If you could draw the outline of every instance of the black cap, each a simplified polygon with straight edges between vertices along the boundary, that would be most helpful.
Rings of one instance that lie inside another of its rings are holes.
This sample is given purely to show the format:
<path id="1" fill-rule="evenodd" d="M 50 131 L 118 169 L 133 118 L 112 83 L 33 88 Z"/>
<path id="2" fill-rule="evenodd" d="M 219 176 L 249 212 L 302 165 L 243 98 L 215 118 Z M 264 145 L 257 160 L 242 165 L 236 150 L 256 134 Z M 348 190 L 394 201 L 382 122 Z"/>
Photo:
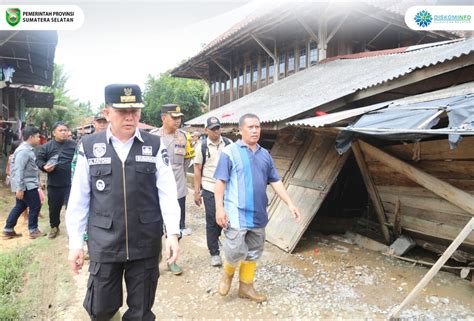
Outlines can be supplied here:
<path id="1" fill-rule="evenodd" d="M 212 129 L 216 127 L 220 127 L 222 125 L 217 117 L 209 117 L 206 122 L 206 128 Z"/>
<path id="2" fill-rule="evenodd" d="M 66 123 L 63 121 L 55 121 L 57 122 L 53 123 L 52 127 L 52 131 L 54 131 L 57 127 L 61 126 L 65 126 L 68 127 Z"/>
<path id="3" fill-rule="evenodd" d="M 142 101 L 142 97 L 141 90 L 139 86 L 134 84 L 112 84 L 105 87 L 105 101 L 106 105 L 111 106 L 115 108 L 143 108 L 144 105 Z"/>
<path id="4" fill-rule="evenodd" d="M 173 104 L 166 104 L 162 106 L 161 107 L 161 114 L 168 114 L 172 116 L 173 117 L 180 117 L 184 115 L 181 111 L 181 109 L 179 105 Z"/>
<path id="5" fill-rule="evenodd" d="M 100 112 L 96 114 L 95 114 L 93 119 L 94 121 L 99 120 L 106 120 L 106 117 L 102 114 L 104 113 Z"/>

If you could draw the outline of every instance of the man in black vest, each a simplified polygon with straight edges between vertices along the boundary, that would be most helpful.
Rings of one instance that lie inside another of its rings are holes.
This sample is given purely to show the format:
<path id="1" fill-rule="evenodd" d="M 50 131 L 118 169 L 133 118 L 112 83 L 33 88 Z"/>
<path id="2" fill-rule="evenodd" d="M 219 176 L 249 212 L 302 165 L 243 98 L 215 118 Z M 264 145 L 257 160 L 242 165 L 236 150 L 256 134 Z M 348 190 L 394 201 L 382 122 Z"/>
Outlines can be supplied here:
<path id="1" fill-rule="evenodd" d="M 84 137 L 79 148 L 79 154 L 66 216 L 66 221 L 69 237 L 69 262 L 73 272 L 78 273 L 84 262 L 83 235 L 87 226 L 90 261 L 88 287 L 84 305 L 92 320 L 110 320 L 122 305 L 122 278 L 124 277 L 127 288 L 127 303 L 129 308 L 123 316 L 123 320 L 154 320 L 155 316 L 152 311 L 159 274 L 158 259 L 161 251 L 162 225 L 166 225 L 167 238 L 166 243 L 167 263 L 171 264 L 176 261 L 179 248 L 178 241 L 180 213 L 175 179 L 170 165 L 167 151 L 160 143 L 160 138 L 137 129 L 142 103 L 140 88 L 136 85 L 113 84 L 105 88 L 105 107 L 104 114 L 111 123 L 106 131 Z"/>

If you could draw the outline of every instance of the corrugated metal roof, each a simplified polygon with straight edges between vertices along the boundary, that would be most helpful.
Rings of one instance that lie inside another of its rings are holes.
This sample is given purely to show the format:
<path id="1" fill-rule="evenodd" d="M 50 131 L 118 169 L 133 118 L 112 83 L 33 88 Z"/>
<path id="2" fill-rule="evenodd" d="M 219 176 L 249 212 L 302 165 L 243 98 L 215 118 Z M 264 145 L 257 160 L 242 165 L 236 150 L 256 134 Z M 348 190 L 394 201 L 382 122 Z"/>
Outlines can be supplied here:
<path id="1" fill-rule="evenodd" d="M 315 128 L 321 127 L 339 122 L 343 120 L 348 120 L 366 113 L 391 106 L 397 106 L 414 104 L 447 98 L 461 95 L 474 94 L 474 82 L 470 82 L 460 85 L 443 89 L 395 100 L 383 102 L 368 106 L 332 113 L 322 116 L 308 118 L 294 121 L 287 123 L 287 125 L 294 126 L 314 127 Z"/>
<path id="2" fill-rule="evenodd" d="M 277 122 L 285 120 L 308 111 L 314 108 L 364 89 L 379 85 L 391 80 L 404 76 L 418 69 L 434 65 L 470 54 L 474 49 L 474 38 L 460 42 L 444 44 L 412 51 L 357 59 L 342 59 L 318 65 L 293 75 L 227 104 L 206 114 L 188 121 L 188 125 L 203 125 L 208 116 L 216 116 L 225 124 L 237 124 L 240 116 L 246 113 L 254 113 L 258 115 L 263 123 L 268 122 Z"/>

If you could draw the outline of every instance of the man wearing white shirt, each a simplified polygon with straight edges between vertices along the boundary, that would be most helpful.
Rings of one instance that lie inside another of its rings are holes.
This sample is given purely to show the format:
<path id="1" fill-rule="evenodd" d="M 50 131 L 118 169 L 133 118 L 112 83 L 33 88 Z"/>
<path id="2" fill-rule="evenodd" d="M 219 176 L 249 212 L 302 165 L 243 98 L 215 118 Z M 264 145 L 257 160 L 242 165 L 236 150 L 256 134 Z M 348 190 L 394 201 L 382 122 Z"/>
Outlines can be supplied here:
<path id="1" fill-rule="evenodd" d="M 69 236 L 69 262 L 73 271 L 78 273 L 84 263 L 83 235 L 87 226 L 90 261 L 88 286 L 84 306 L 92 320 L 109 320 L 122 305 L 122 277 L 127 285 L 127 303 L 129 308 L 123 316 L 123 320 L 155 320 L 152 310 L 159 275 L 158 264 L 164 223 L 167 232 L 166 245 L 167 263 L 171 264 L 176 261 L 179 249 L 178 241 L 180 213 L 176 184 L 166 149 L 160 145 L 160 138 L 137 129 L 140 113 L 143 106 L 140 88 L 136 85 L 113 84 L 105 88 L 105 107 L 104 114 L 110 122 L 108 130 L 84 137 L 81 144 L 66 215 L 66 224 Z"/>

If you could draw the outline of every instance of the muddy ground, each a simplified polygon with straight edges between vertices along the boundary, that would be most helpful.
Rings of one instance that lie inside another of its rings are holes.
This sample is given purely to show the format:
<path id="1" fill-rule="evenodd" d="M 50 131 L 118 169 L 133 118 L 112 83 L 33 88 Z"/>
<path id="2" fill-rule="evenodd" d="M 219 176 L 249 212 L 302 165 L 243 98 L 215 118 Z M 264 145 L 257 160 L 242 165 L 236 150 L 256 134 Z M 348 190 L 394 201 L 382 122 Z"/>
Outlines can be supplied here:
<path id="1" fill-rule="evenodd" d="M 293 254 L 285 253 L 267 242 L 263 257 L 258 265 L 255 287 L 269 296 L 268 303 L 258 304 L 237 297 L 237 278 L 228 297 L 222 297 L 216 293 L 216 285 L 222 272 L 220 268 L 211 267 L 205 239 L 204 210 L 192 204 L 193 197 L 190 193 L 187 203 L 188 226 L 192 228 L 194 234 L 184 237 L 181 243 L 182 250 L 179 262 L 185 272 L 180 276 L 175 276 L 166 270 L 166 266 L 162 264 L 156 300 L 153 310 L 158 319 L 363 319 L 385 319 L 392 308 L 401 302 L 429 269 L 415 266 L 345 242 L 340 236 L 322 235 L 307 232 Z M 78 277 L 71 274 L 66 263 L 67 251 L 67 239 L 63 228 L 60 235 L 56 240 L 30 240 L 26 237 L 14 240 L 1 240 L 1 251 L 26 246 L 32 242 L 44 242 L 43 250 L 35 254 L 35 260 L 39 266 L 32 275 L 27 276 L 26 282 L 39 282 L 32 318 L 58 320 L 89 320 L 82 306 L 87 280 L 87 266 Z M 405 317 L 432 319 L 450 318 L 474 320 L 474 287 L 470 282 L 448 272 L 439 272 L 414 302 L 401 315 Z M 1 222 L 3 225 L 14 197 L 2 188 L 0 192 L 1 200 Z M 40 226 L 47 230 L 48 219 L 40 219 Z M 18 231 L 26 233 L 26 224 L 19 222 Z M 24 296 L 31 295 L 29 286 L 25 286 Z"/>

